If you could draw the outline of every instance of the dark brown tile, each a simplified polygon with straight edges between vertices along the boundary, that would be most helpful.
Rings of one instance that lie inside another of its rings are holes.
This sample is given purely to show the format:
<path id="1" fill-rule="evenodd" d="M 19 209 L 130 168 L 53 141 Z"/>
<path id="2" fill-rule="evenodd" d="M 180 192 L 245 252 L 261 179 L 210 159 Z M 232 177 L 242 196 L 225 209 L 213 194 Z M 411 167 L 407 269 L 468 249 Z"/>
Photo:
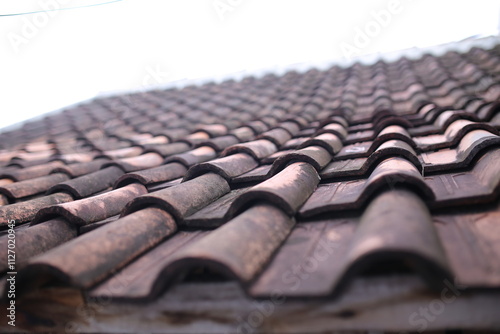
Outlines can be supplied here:
<path id="1" fill-rule="evenodd" d="M 144 153 L 153 152 L 157 153 L 163 156 L 163 157 L 167 157 L 172 155 L 177 154 L 188 151 L 190 147 L 190 145 L 186 143 L 182 142 L 175 142 L 177 143 L 165 144 L 160 144 L 142 145 L 144 149 Z"/>
<path id="2" fill-rule="evenodd" d="M 385 263 L 395 266 L 405 266 L 422 276 L 431 287 L 438 289 L 443 286 L 443 280 L 447 279 L 452 283 L 452 276 L 448 260 L 425 204 L 414 193 L 404 190 L 389 190 L 373 199 L 359 220 L 355 218 L 333 218 L 323 221 L 297 225 L 293 232 L 267 268 L 250 288 L 251 296 L 268 297 L 278 289 L 284 296 L 303 297 L 317 297 L 340 293 L 347 287 L 354 277 Z M 400 223 L 403 218 L 406 224 Z"/>
<path id="3" fill-rule="evenodd" d="M 190 215 L 214 201 L 230 191 L 229 185 L 225 179 L 218 175 L 213 173 L 207 173 L 193 179 L 165 189 L 152 192 L 149 194 L 137 197 L 127 205 L 124 211 L 124 215 L 152 205 L 159 206 L 163 208 L 175 217 L 177 222 L 181 223 L 185 217 Z"/>
<path id="4" fill-rule="evenodd" d="M 173 254 L 210 233 L 206 231 L 179 231 L 168 239 L 130 264 L 108 279 L 89 291 L 88 294 L 91 298 L 107 298 L 131 300 L 144 300 L 153 299 L 160 295 L 165 287 L 167 282 L 161 279 L 163 269 L 171 263 Z"/>
<path id="5" fill-rule="evenodd" d="M 419 193 L 427 200 L 431 201 L 435 199 L 435 195 L 430 187 L 425 181 L 420 172 L 411 162 L 403 158 L 395 157 L 381 161 L 375 168 L 367 179 L 358 179 L 350 181 L 343 181 L 330 183 L 320 184 L 316 190 L 300 209 L 300 215 L 303 217 L 310 217 L 322 213 L 343 210 L 361 209 L 372 194 L 381 189 L 405 186 L 413 189 Z"/>
<path id="6" fill-rule="evenodd" d="M 16 231 L 15 235 L 15 239 L 18 246 L 15 250 L 16 267 L 19 271 L 30 258 L 43 253 L 76 237 L 77 235 L 77 227 L 60 218 L 56 218 L 39 225 Z M 4 273 L 8 271 L 7 251 L 0 254 L 0 259 L 3 260 L 0 266 L 0 272 Z M 7 249 L 8 238 L 5 236 L 0 237 L 0 247 Z"/>
<path id="7" fill-rule="evenodd" d="M 198 146 L 208 146 L 214 149 L 215 151 L 220 152 L 232 145 L 239 143 L 239 139 L 236 136 L 232 135 L 225 135 L 227 136 L 223 136 L 212 138 L 206 141 L 204 141 L 197 145 Z"/>
<path id="8" fill-rule="evenodd" d="M 421 156 L 425 173 L 444 172 L 467 167 L 475 157 L 487 148 L 499 146 L 500 141 L 500 137 L 484 130 L 474 130 L 465 134 L 456 148 L 448 149 L 444 149 L 432 152 L 426 152 L 421 154 Z"/>
<path id="9" fill-rule="evenodd" d="M 153 152 L 149 152 L 151 153 L 146 153 L 138 156 L 127 158 L 123 158 L 118 160 L 114 160 L 104 164 L 103 168 L 111 166 L 116 166 L 120 168 L 126 172 L 132 172 L 148 168 L 152 168 L 160 165 L 164 160 L 161 155 Z"/>
<path id="10" fill-rule="evenodd" d="M 30 225 L 40 224 L 54 217 L 63 217 L 69 222 L 78 226 L 81 226 L 96 222 L 110 217 L 119 214 L 128 202 L 139 196 L 147 193 L 146 189 L 142 184 L 134 183 L 112 191 L 106 192 L 102 194 L 44 208 L 39 210 L 37 214 Z"/>
<path id="11" fill-rule="evenodd" d="M 280 147 L 293 137 L 292 136 L 287 130 L 286 130 L 282 128 L 274 128 L 274 129 L 267 131 L 263 133 L 256 138 L 260 139 L 264 139 L 269 141 L 273 143 L 276 147 Z"/>
<path id="12" fill-rule="evenodd" d="M 70 194 L 62 192 L 52 194 L 18 203 L 0 206 L 0 228 L 6 228 L 8 220 L 15 220 L 17 224 L 25 223 L 33 219 L 38 211 L 43 208 L 55 204 L 68 202 L 73 200 L 73 198 Z"/>
<path id="13" fill-rule="evenodd" d="M 240 144 L 234 145 L 228 148 L 223 152 L 222 151 L 222 156 L 225 156 L 236 153 L 246 153 L 251 155 L 257 160 L 264 158 L 276 152 L 277 148 L 274 143 L 266 139 L 259 139 L 261 140 L 256 140 Z"/>
<path id="14" fill-rule="evenodd" d="M 270 171 L 270 176 L 274 175 L 281 171 L 288 165 L 294 162 L 305 162 L 309 164 L 315 168 L 318 172 L 322 170 L 331 160 L 332 156 L 327 150 L 320 146 L 308 146 L 303 148 L 283 154 L 276 158 L 274 161 Z"/>
<path id="15" fill-rule="evenodd" d="M 61 168 L 67 168 L 69 167 L 64 165 L 61 161 L 53 161 L 43 164 L 25 168 L 19 168 L 8 170 L 3 170 L 0 175 L 0 178 L 6 178 L 11 179 L 15 181 L 23 181 L 39 177 L 46 176 L 50 173 L 56 168 L 60 167 Z"/>
<path id="16" fill-rule="evenodd" d="M 170 181 L 177 178 L 183 177 L 187 171 L 186 167 L 180 163 L 172 162 L 164 165 L 152 168 L 145 169 L 138 171 L 122 175 L 115 183 L 115 188 L 118 188 L 134 182 L 139 182 L 144 185 L 151 185 L 160 183 Z"/>
<path id="17" fill-rule="evenodd" d="M 468 206 L 467 205 L 473 206 L 482 203 L 490 203 L 496 199 L 497 190 L 500 184 L 500 175 L 499 171 L 500 153 L 500 149 L 494 149 L 487 152 L 478 160 L 470 171 L 465 171 L 428 176 L 424 180 L 432 189 L 436 196 L 435 202 L 429 204 L 434 208 Z"/>
<path id="18" fill-rule="evenodd" d="M 67 181 L 61 182 L 51 187 L 48 191 L 49 194 L 60 192 L 66 192 L 72 195 L 76 199 L 81 199 L 104 190 L 111 188 L 118 178 L 124 174 L 123 170 L 115 166 L 110 166 L 95 172 L 78 177 Z"/>
<path id="19" fill-rule="evenodd" d="M 397 140 L 389 140 L 380 145 L 368 158 L 359 158 L 334 161 L 327 165 L 320 173 L 321 176 L 324 180 L 342 177 L 352 177 L 356 176 L 360 177 L 365 175 L 375 168 L 375 165 L 379 162 L 389 157 L 403 157 L 414 164 L 418 170 L 422 170 L 422 164 L 416 153 L 411 146 L 404 142 Z M 358 148 L 363 148 L 362 144 L 351 148 L 353 151 Z"/>
<path id="20" fill-rule="evenodd" d="M 234 178 L 233 177 L 232 183 L 244 183 L 259 182 L 264 180 L 268 178 L 270 174 L 270 171 L 272 167 L 272 164 L 268 164 L 266 165 L 262 165 L 248 172 Z"/>
<path id="21" fill-rule="evenodd" d="M 498 260 L 500 253 L 499 245 L 500 209 L 497 201 L 496 206 L 486 212 L 482 211 L 476 211 L 461 213 L 457 212 L 451 213 L 439 214 L 433 217 L 437 231 L 449 259 L 449 264 L 455 275 L 457 286 L 474 288 L 475 287 L 497 287 L 500 283 L 500 263 Z"/>
<path id="22" fill-rule="evenodd" d="M 203 146 L 198 148 L 182 153 L 170 156 L 165 159 L 165 163 L 177 162 L 182 164 L 186 167 L 190 167 L 196 164 L 210 160 L 216 157 L 217 153 L 214 149 L 208 146 Z"/>
<path id="23" fill-rule="evenodd" d="M 233 190 L 210 204 L 191 215 L 185 218 L 183 224 L 190 228 L 201 228 L 205 229 L 210 228 L 214 228 L 222 225 L 234 217 L 237 212 L 237 207 L 233 205 L 234 200 L 239 196 L 250 189 L 247 187 Z"/>
<path id="24" fill-rule="evenodd" d="M 68 174 L 71 178 L 75 178 L 83 175 L 95 172 L 102 168 L 104 164 L 110 161 L 109 159 L 98 159 L 88 162 L 84 162 L 67 165 L 63 165 L 57 166 L 51 170 L 51 173 L 64 173 Z"/>
<path id="25" fill-rule="evenodd" d="M 173 254 L 163 265 L 166 265 L 155 280 L 164 280 L 155 284 L 164 286 L 174 277 L 199 267 L 207 267 L 227 277 L 235 278 L 245 285 L 258 275 L 274 253 L 289 234 L 294 225 L 294 221 L 278 208 L 267 204 L 256 204 L 226 224 L 203 237 L 193 241 Z"/>
<path id="26" fill-rule="evenodd" d="M 23 181 L 17 182 L 0 187 L 0 192 L 8 198 L 9 198 L 9 201 L 13 202 L 18 199 L 38 194 L 46 191 L 54 185 L 59 183 L 64 182 L 69 179 L 68 174 L 60 173 L 53 174 Z"/>
<path id="27" fill-rule="evenodd" d="M 498 135 L 498 131 L 490 124 L 473 122 L 468 120 L 459 119 L 449 125 L 443 135 L 439 134 L 418 137 L 414 137 L 414 140 L 422 151 L 429 151 L 433 150 L 453 147 L 459 144 L 462 138 L 469 132 L 475 130 L 484 130 L 496 135 Z"/>
<path id="28" fill-rule="evenodd" d="M 291 164 L 271 178 L 251 188 L 236 198 L 232 204 L 235 213 L 253 201 L 260 201 L 264 200 L 279 207 L 286 213 L 293 216 L 301 205 L 304 203 L 313 192 L 319 182 L 319 177 L 314 167 L 307 163 L 303 162 L 297 162 Z"/>
<path id="29" fill-rule="evenodd" d="M 342 140 L 348 140 L 348 135 L 347 131 L 344 126 L 336 122 L 335 122 L 323 126 L 316 134 L 319 135 L 326 133 L 330 133 L 335 135 L 341 139 Z"/>
<path id="30" fill-rule="evenodd" d="M 26 265 L 17 275 L 19 292 L 22 293 L 34 289 L 38 286 L 52 282 L 62 282 L 70 286 L 82 288 L 89 288 L 101 281 L 128 263 L 141 253 L 149 249 L 176 231 L 176 224 L 172 217 L 163 210 L 156 208 L 147 208 L 129 215 L 83 235 L 51 250 L 33 258 Z"/>
<path id="31" fill-rule="evenodd" d="M 251 170 L 257 167 L 258 164 L 253 157 L 245 153 L 236 153 L 224 157 L 197 164 L 191 167 L 187 172 L 184 178 L 185 181 L 192 179 L 202 174 L 211 172 L 220 175 L 229 182 L 234 178 Z"/>

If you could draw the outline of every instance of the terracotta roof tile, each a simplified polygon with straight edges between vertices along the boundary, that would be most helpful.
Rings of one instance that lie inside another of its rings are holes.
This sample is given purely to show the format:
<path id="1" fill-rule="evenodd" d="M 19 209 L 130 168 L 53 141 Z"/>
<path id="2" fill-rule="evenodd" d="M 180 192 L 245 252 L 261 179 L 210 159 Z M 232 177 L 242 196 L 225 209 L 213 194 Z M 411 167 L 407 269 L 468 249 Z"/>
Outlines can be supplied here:
<path id="1" fill-rule="evenodd" d="M 140 196 L 129 202 L 124 212 L 126 214 L 148 206 L 154 205 L 162 207 L 175 217 L 178 222 L 182 222 L 183 218 L 199 210 L 230 191 L 229 185 L 226 180 L 217 174 L 213 173 L 207 173 L 192 179 L 181 183 L 172 187 L 152 192 L 149 194 Z"/>
<path id="2" fill-rule="evenodd" d="M 122 169 L 115 166 L 109 166 L 97 171 L 66 181 L 60 182 L 52 186 L 47 192 L 49 193 L 66 192 L 72 195 L 76 199 L 84 198 L 104 190 L 110 189 L 120 176 L 125 173 Z"/>
<path id="3" fill-rule="evenodd" d="M 42 176 L 37 178 L 17 182 L 0 187 L 0 192 L 8 198 L 9 198 L 9 201 L 13 202 L 22 198 L 34 195 L 47 191 L 51 187 L 56 184 L 63 182 L 69 179 L 68 175 L 61 173 L 55 173 L 46 176 Z"/>
<path id="4" fill-rule="evenodd" d="M 176 162 L 171 162 L 157 167 L 151 168 L 146 169 L 134 172 L 127 173 L 123 175 L 116 181 L 115 188 L 118 188 L 133 182 L 139 182 L 144 185 L 148 186 L 162 182 L 166 182 L 178 178 L 182 177 L 186 173 L 187 169 L 184 165 Z"/>
<path id="5" fill-rule="evenodd" d="M 22 202 L 1 206 L 0 207 L 0 226 L 6 227 L 9 220 L 15 220 L 17 225 L 27 222 L 33 219 L 38 211 L 43 208 L 55 204 L 72 201 L 74 199 L 70 194 L 62 192 L 58 192 L 53 194 L 28 200 Z"/>
<path id="6" fill-rule="evenodd" d="M 107 277 L 114 271 L 125 265 L 142 252 L 150 248 L 167 236 L 175 232 L 176 228 L 175 222 L 169 214 L 160 209 L 152 207 L 137 211 L 125 217 L 79 237 L 49 251 L 33 258 L 27 264 L 23 271 L 18 277 L 20 286 L 31 289 L 52 279 L 57 279 L 76 287 L 87 288 Z M 73 261 L 74 256 L 78 257 L 78 261 Z M 116 234 L 117 227 L 121 233 Z"/>
<path id="7" fill-rule="evenodd" d="M 304 162 L 296 162 L 289 165 L 274 176 L 243 193 L 235 199 L 232 205 L 237 208 L 235 211 L 243 207 L 252 201 L 264 199 L 274 204 L 279 207 L 286 213 L 290 215 L 294 215 L 303 203 L 304 203 L 314 190 L 319 182 L 319 176 L 313 166 Z"/>
<path id="8" fill-rule="evenodd" d="M 128 202 L 141 195 L 147 193 L 146 188 L 140 184 L 135 183 L 124 186 L 118 189 L 90 197 L 52 206 L 47 207 L 40 210 L 32 221 L 31 225 L 39 224 L 54 217 L 63 217 L 69 222 L 78 226 L 81 226 L 96 222 L 110 217 L 119 214 Z"/>
<path id="9" fill-rule="evenodd" d="M 266 139 L 259 139 L 240 144 L 237 144 L 229 147 L 224 151 L 222 153 L 223 156 L 236 153 L 238 152 L 250 154 L 252 156 L 256 159 L 259 160 L 268 156 L 276 152 L 277 148 L 275 144 L 271 141 Z"/>

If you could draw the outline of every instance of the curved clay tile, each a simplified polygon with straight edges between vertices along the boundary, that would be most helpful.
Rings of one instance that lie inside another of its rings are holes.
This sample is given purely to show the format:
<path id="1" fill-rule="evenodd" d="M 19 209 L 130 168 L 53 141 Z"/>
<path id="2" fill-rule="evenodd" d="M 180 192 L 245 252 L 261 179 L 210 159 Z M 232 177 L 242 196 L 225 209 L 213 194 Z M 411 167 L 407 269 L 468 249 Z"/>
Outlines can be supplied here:
<path id="1" fill-rule="evenodd" d="M 446 279 L 453 281 L 449 263 L 428 210 L 422 200 L 412 192 L 407 190 L 388 190 L 378 195 L 371 201 L 359 220 L 355 218 L 335 218 L 331 216 L 318 222 L 297 225 L 267 268 L 250 287 L 249 294 L 255 297 L 270 297 L 278 287 L 284 296 L 297 297 L 316 297 L 342 293 L 352 281 L 354 277 L 383 264 L 388 264 L 392 267 L 406 267 L 423 277 L 429 286 L 439 290 Z"/>
<path id="2" fill-rule="evenodd" d="M 39 177 L 46 176 L 52 172 L 55 168 L 60 167 L 67 167 L 60 161 L 52 161 L 47 163 L 39 165 L 23 168 L 17 168 L 9 170 L 2 169 L 0 173 L 0 178 L 8 178 L 18 182 Z"/>
<path id="3" fill-rule="evenodd" d="M 229 182 L 235 177 L 245 173 L 257 167 L 258 164 L 253 157 L 245 153 L 236 153 L 224 157 L 194 165 L 189 169 L 184 177 L 184 181 L 192 179 L 202 174 L 210 172 L 215 173 L 221 176 Z"/>
<path id="4" fill-rule="evenodd" d="M 339 292 L 351 281 L 352 277 L 377 266 L 378 263 L 388 262 L 404 264 L 417 273 L 427 282 L 428 286 L 438 291 L 444 286 L 444 280 L 453 281 L 453 276 L 450 270 L 448 260 L 432 223 L 432 219 L 427 208 L 420 198 L 412 192 L 404 190 L 392 190 L 383 193 L 374 198 L 365 210 L 351 242 L 350 248 L 344 258 L 345 268 L 336 284 L 335 291 Z"/>
<path id="5" fill-rule="evenodd" d="M 143 144 L 144 153 L 148 153 L 152 152 L 157 153 L 161 155 L 166 158 L 167 157 L 174 154 L 177 154 L 188 151 L 191 146 L 189 144 L 182 142 L 174 142 L 176 143 L 160 144 Z"/>
<path id="6" fill-rule="evenodd" d="M 216 151 L 211 147 L 207 146 L 204 146 L 182 153 L 170 156 L 165 159 L 165 163 L 176 162 L 183 164 L 184 166 L 188 168 L 196 164 L 210 160 L 216 157 L 217 155 Z"/>
<path id="7" fill-rule="evenodd" d="M 160 209 L 152 207 L 136 212 L 83 235 L 31 259 L 18 274 L 17 281 L 20 293 L 24 293 L 41 285 L 51 282 L 62 282 L 72 287 L 89 288 L 101 281 L 131 261 L 138 255 L 156 245 L 162 240 L 176 231 L 176 225 L 174 219 L 167 213 Z"/>
<path id="8" fill-rule="evenodd" d="M 130 202 L 125 208 L 122 215 L 126 215 L 146 207 L 154 205 L 158 206 L 164 209 L 175 217 L 178 223 L 182 222 L 183 218 L 194 213 L 230 191 L 229 185 L 225 179 L 218 175 L 213 173 L 207 173 L 193 179 L 168 188 L 152 192 L 146 195 L 139 196 Z"/>
<path id="9" fill-rule="evenodd" d="M 138 182 L 144 185 L 151 185 L 159 183 L 164 182 L 170 181 L 177 178 L 183 177 L 187 171 L 187 168 L 182 164 L 174 162 L 152 168 L 142 170 L 125 174 L 120 177 L 115 183 L 114 188 L 119 188 L 131 183 Z"/>
<path id="10" fill-rule="evenodd" d="M 417 150 L 417 145 L 405 129 L 398 125 L 390 125 L 380 131 L 377 137 L 372 141 L 357 142 L 357 143 L 345 146 L 334 156 L 334 160 L 342 160 L 352 158 L 368 157 L 380 147 L 384 143 L 391 140 L 397 140 L 401 142 L 404 142 L 410 146 L 413 150 Z"/>
<path id="11" fill-rule="evenodd" d="M 329 152 L 332 157 L 341 151 L 343 145 L 340 138 L 334 134 L 330 133 L 324 133 L 308 139 L 301 143 L 298 148 L 304 148 L 310 146 L 320 146 L 325 149 Z"/>
<path id="12" fill-rule="evenodd" d="M 248 123 L 247 122 L 247 126 L 253 130 L 255 135 L 259 135 L 259 134 L 263 133 L 269 129 L 269 126 L 267 125 L 263 122 L 259 120 L 255 120 Z"/>
<path id="13" fill-rule="evenodd" d="M 499 132 L 494 127 L 486 123 L 473 122 L 469 120 L 459 119 L 450 124 L 443 135 L 431 135 L 420 137 L 415 137 L 414 139 L 422 151 L 429 151 L 439 149 L 455 147 L 467 133 L 471 131 L 481 129 L 492 133 L 498 136 Z"/>
<path id="14" fill-rule="evenodd" d="M 320 146 L 308 146 L 303 148 L 296 150 L 291 151 L 281 155 L 274 161 L 272 166 L 269 172 L 269 176 L 275 175 L 284 169 L 288 165 L 294 162 L 305 162 L 309 164 L 315 168 L 317 172 L 321 171 L 332 159 L 331 154 L 327 150 Z"/>
<path id="15" fill-rule="evenodd" d="M 135 300 L 133 301 L 155 299 L 161 292 L 166 282 L 162 282 L 161 275 L 163 268 L 170 263 L 173 254 L 210 233 L 209 231 L 198 230 L 196 231 L 179 231 L 163 242 L 131 263 L 115 274 L 94 287 L 86 294 L 91 298 L 96 298 L 103 297 L 116 299 Z"/>
<path id="16" fill-rule="evenodd" d="M 112 191 L 106 192 L 102 194 L 44 208 L 39 211 L 31 223 L 31 225 L 35 225 L 56 217 L 63 217 L 69 222 L 78 226 L 81 226 L 96 222 L 110 217 L 119 214 L 128 202 L 139 196 L 147 193 L 146 189 L 142 184 L 134 183 Z"/>
<path id="17" fill-rule="evenodd" d="M 465 134 L 456 148 L 438 150 L 438 151 L 422 153 L 421 155 L 425 173 L 431 173 L 447 171 L 468 167 L 472 160 L 487 148 L 496 147 L 500 144 L 500 137 L 485 130 L 474 130 Z"/>
<path id="18" fill-rule="evenodd" d="M 2 206 L 0 206 L 0 226 L 6 227 L 9 220 L 15 220 L 17 224 L 25 223 L 33 219 L 38 211 L 43 208 L 55 204 L 68 202 L 73 200 L 73 198 L 70 194 L 63 192 L 58 192 L 53 194 L 13 204 Z"/>
<path id="19" fill-rule="evenodd" d="M 300 209 L 300 215 L 303 217 L 310 217 L 322 213 L 338 210 L 348 210 L 361 208 L 368 198 L 377 191 L 384 188 L 405 187 L 409 187 L 418 191 L 426 200 L 431 201 L 436 198 L 432 190 L 426 183 L 419 170 L 409 161 L 403 158 L 397 157 L 393 157 L 382 161 L 378 164 L 370 175 L 368 179 L 360 179 L 356 180 L 321 184 Z"/>
<path id="20" fill-rule="evenodd" d="M 465 119 L 470 120 L 476 122 L 480 121 L 478 117 L 474 114 L 463 110 L 451 110 L 448 108 L 440 108 L 434 115 L 435 120 L 433 120 L 433 123 L 429 125 L 421 126 L 409 129 L 408 132 L 414 137 L 419 136 L 423 136 L 433 134 L 440 134 L 444 133 L 450 124 L 459 119 Z"/>
<path id="21" fill-rule="evenodd" d="M 24 246 L 16 248 L 16 267 L 20 268 L 31 258 L 47 251 L 76 237 L 78 233 L 77 227 L 61 218 L 56 218 L 39 225 L 27 228 L 16 232 L 16 243 Z M 8 272 L 8 267 L 7 252 L 0 252 L 0 259 L 2 262 L 0 265 L 0 273 Z M 8 240 L 6 236 L 0 237 L 0 247 L 7 249 L 7 244 Z"/>
<path id="22" fill-rule="evenodd" d="M 324 133 L 330 133 L 335 135 L 344 141 L 348 138 L 348 133 L 346 129 L 340 124 L 336 122 L 334 122 L 326 125 L 320 128 L 316 133 L 316 135 L 320 135 Z"/>
<path id="23" fill-rule="evenodd" d="M 422 168 L 422 164 L 413 148 L 405 142 L 398 140 L 389 140 L 380 145 L 368 158 L 359 158 L 334 161 L 327 165 L 320 173 L 322 178 L 325 179 L 344 177 L 363 176 L 370 172 L 381 160 L 391 157 L 403 157 L 409 161 L 411 161 L 420 171 Z M 358 148 L 362 148 L 362 146 L 352 146 L 351 149 Z"/>
<path id="24" fill-rule="evenodd" d="M 129 147 L 120 148 L 112 150 L 107 150 L 103 152 L 103 155 L 97 157 L 97 158 L 106 157 L 112 159 L 119 159 L 123 158 L 132 157 L 139 155 L 143 152 L 143 149 L 139 146 L 133 146 Z"/>
<path id="25" fill-rule="evenodd" d="M 409 121 L 403 117 L 398 115 L 388 115 L 379 118 L 375 121 L 374 119 L 373 124 L 373 130 L 376 136 L 377 135 L 381 132 L 381 131 L 389 126 L 393 125 L 397 125 L 405 129 L 408 129 L 413 128 L 413 124 Z"/>
<path id="26" fill-rule="evenodd" d="M 98 159 L 88 162 L 84 162 L 67 165 L 63 165 L 57 166 L 51 170 L 51 173 L 64 173 L 68 174 L 71 178 L 75 178 L 84 175 L 97 171 L 106 163 L 109 162 L 109 159 L 100 158 L 102 159 Z"/>
<path id="27" fill-rule="evenodd" d="M 269 130 L 257 136 L 258 139 L 264 139 L 269 141 L 273 143 L 276 147 L 280 147 L 286 142 L 292 138 L 292 137 L 288 131 L 282 128 L 276 128 Z"/>
<path id="28" fill-rule="evenodd" d="M 284 129 L 293 137 L 297 135 L 301 129 L 300 125 L 296 122 L 290 121 L 286 121 L 278 124 L 277 127 L 280 128 Z"/>
<path id="29" fill-rule="evenodd" d="M 251 188 L 237 197 L 231 205 L 233 212 L 237 212 L 253 201 L 266 200 L 280 208 L 286 213 L 290 215 L 294 215 L 302 204 L 308 199 L 315 189 L 320 179 L 314 167 L 307 163 L 303 162 L 296 162 L 291 164 L 269 179 Z"/>
<path id="30" fill-rule="evenodd" d="M 152 152 L 148 153 L 145 153 L 138 156 L 120 159 L 111 161 L 104 164 L 103 167 L 104 168 L 111 166 L 116 166 L 120 168 L 125 172 L 132 172 L 148 168 L 152 168 L 161 165 L 164 159 L 160 154 Z"/>
<path id="31" fill-rule="evenodd" d="M 200 267 L 206 267 L 225 276 L 237 279 L 243 286 L 247 286 L 264 268 L 272 256 L 289 234 L 295 222 L 279 209 L 271 205 L 258 203 L 248 209 L 223 226 L 209 233 L 183 233 L 179 236 L 175 235 L 122 271 L 122 276 L 113 277 L 99 285 L 89 293 L 92 298 L 104 295 L 119 299 L 151 299 L 156 297 L 179 276 Z M 118 285 L 118 289 L 112 289 L 118 284 L 119 280 L 127 282 L 126 286 Z M 147 265 L 149 274 L 142 270 Z"/>
<path id="32" fill-rule="evenodd" d="M 226 126 L 222 124 L 206 124 L 208 125 L 203 125 L 199 127 L 198 126 L 196 131 L 201 131 L 206 133 L 212 138 L 226 135 L 228 131 L 228 130 Z"/>
<path id="33" fill-rule="evenodd" d="M 113 186 L 117 179 L 124 174 L 123 170 L 115 166 L 111 166 L 67 181 L 58 183 L 50 188 L 47 193 L 50 194 L 63 191 L 71 194 L 76 199 L 81 199 L 96 193 L 107 189 Z"/>
<path id="34" fill-rule="evenodd" d="M 206 141 L 204 141 L 197 145 L 198 147 L 203 146 L 208 146 L 214 149 L 215 151 L 220 152 L 232 145 L 234 145 L 240 142 L 238 138 L 236 136 L 232 135 L 227 135 L 223 136 L 212 138 Z"/>
<path id="35" fill-rule="evenodd" d="M 245 142 L 253 139 L 254 138 L 254 134 L 253 130 L 249 127 L 248 126 L 244 126 L 231 130 L 229 134 L 234 136 L 241 142 Z"/>
<path id="36" fill-rule="evenodd" d="M 251 183 L 263 181 L 267 179 L 269 177 L 271 168 L 272 168 L 272 164 L 266 164 L 258 167 L 248 172 L 236 177 L 232 179 L 232 183 L 236 184 L 241 183 Z"/>
<path id="37" fill-rule="evenodd" d="M 38 194 L 46 191 L 54 185 L 65 181 L 69 179 L 68 174 L 60 173 L 53 174 L 23 181 L 15 182 L 14 183 L 5 185 L 0 187 L 0 192 L 12 201 L 22 198 Z"/>
<path id="38" fill-rule="evenodd" d="M 287 150 L 296 149 L 301 145 L 310 139 L 310 136 L 303 136 L 299 137 L 293 138 L 289 140 L 281 146 L 281 150 Z"/>
<path id="39" fill-rule="evenodd" d="M 257 160 L 264 158 L 276 152 L 277 148 L 274 143 L 266 139 L 257 139 L 249 142 L 237 144 L 229 147 L 220 154 L 223 156 L 227 156 L 236 153 L 247 153 L 253 157 Z"/>
<path id="40" fill-rule="evenodd" d="M 486 152 L 483 156 L 479 158 L 470 171 L 460 171 L 453 173 L 434 175 L 426 177 L 426 182 L 436 195 L 435 201 L 428 204 L 433 208 L 443 208 L 447 207 L 452 208 L 456 206 L 473 205 L 477 205 L 481 203 L 491 203 L 497 198 L 500 185 L 500 174 L 499 170 L 500 156 L 500 149 L 495 148 Z"/>

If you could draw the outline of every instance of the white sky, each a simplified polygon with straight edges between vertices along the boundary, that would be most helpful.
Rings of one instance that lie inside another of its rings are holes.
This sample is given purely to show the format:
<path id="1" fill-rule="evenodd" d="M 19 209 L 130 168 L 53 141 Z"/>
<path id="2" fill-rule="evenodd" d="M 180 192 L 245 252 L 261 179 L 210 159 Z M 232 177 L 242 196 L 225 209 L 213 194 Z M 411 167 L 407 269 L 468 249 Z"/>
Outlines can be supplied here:
<path id="1" fill-rule="evenodd" d="M 416 47 L 424 47 L 462 39 L 475 35 L 498 35 L 500 11 L 500 1 L 422 1 L 390 0 L 378 1 L 208 0 L 125 0 L 120 2 L 94 7 L 20 16 L 0 17 L 0 128 L 107 92 L 146 88 L 184 79 L 219 78 L 227 74 L 238 72 L 251 73 L 257 69 L 274 68 L 295 63 L 346 60 L 341 47 L 349 45 L 357 49 L 359 55 Z M 0 14 L 42 10 L 56 7 L 70 7 L 101 2 L 110 0 L 0 0 Z M 373 13 L 389 13 L 383 24 L 377 23 Z M 391 12 L 393 1 L 399 2 L 398 10 Z M 359 32 L 367 30 L 370 35 L 363 40 Z"/>

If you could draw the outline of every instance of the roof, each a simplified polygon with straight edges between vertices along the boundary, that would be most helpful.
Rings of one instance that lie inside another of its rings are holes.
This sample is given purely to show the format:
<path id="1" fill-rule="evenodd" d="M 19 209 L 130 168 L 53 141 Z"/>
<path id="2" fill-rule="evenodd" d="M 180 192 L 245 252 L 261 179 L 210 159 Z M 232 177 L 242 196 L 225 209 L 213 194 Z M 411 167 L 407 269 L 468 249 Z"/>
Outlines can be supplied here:
<path id="1" fill-rule="evenodd" d="M 397 61 L 297 72 L 172 89 L 152 91 L 97 99 L 1 134 L 0 168 L 0 249 L 8 248 L 9 223 L 15 220 L 16 266 L 9 268 L 8 253 L 0 253 L 0 269 L 4 275 L 15 270 L 17 299 L 56 296 L 66 289 L 81 292 L 86 304 L 105 299 L 115 305 L 151 305 L 165 297 L 190 295 L 182 286 L 203 295 L 199 287 L 210 286 L 241 295 L 241 307 L 246 299 L 271 300 L 277 296 L 298 305 L 321 301 L 327 305 L 351 298 L 360 277 L 389 286 L 403 280 L 423 298 L 452 288 L 465 296 L 469 293 L 488 308 L 480 308 L 483 328 L 500 328 L 498 317 L 500 274 L 500 211 L 498 202 L 500 185 L 500 117 L 498 101 L 500 94 L 500 46 L 487 50 L 474 47 L 465 53 L 449 52 L 441 56 L 425 55 L 415 61 L 404 57 Z M 466 321 L 435 321 L 442 328 L 481 327 L 464 314 Z M 48 326 L 39 319 L 51 319 L 50 314 L 33 316 L 28 304 L 23 326 Z M 4 278 L 3 300 L 9 300 Z M 407 323 L 396 328 L 417 330 Z M 345 319 L 351 316 L 337 310 Z"/>

